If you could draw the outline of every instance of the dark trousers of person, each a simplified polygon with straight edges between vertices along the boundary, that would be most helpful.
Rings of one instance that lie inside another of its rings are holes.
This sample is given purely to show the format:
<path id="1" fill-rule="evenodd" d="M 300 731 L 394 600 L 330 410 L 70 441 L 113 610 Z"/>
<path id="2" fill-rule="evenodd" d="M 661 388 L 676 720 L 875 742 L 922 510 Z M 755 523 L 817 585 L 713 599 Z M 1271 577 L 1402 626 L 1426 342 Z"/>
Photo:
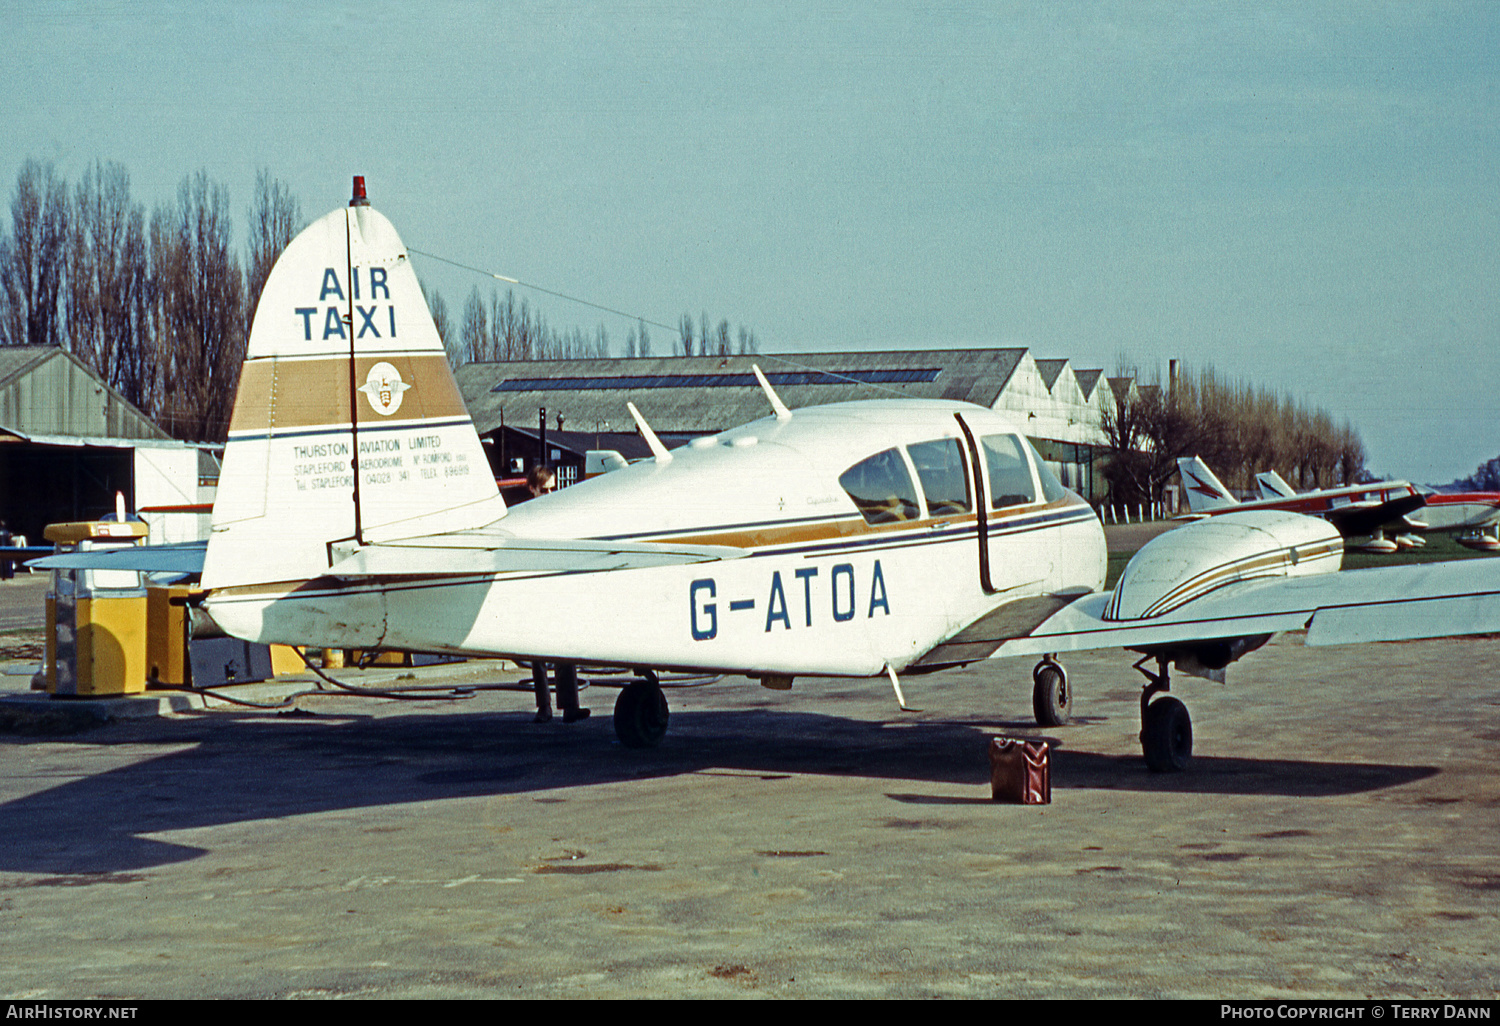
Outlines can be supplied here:
<path id="1" fill-rule="evenodd" d="M 577 669 L 574 663 L 556 663 L 556 675 L 557 705 L 567 723 L 587 717 L 589 711 L 580 708 Z M 536 722 L 548 722 L 553 716 L 546 663 L 538 661 L 532 664 L 532 675 L 537 707 Z"/>

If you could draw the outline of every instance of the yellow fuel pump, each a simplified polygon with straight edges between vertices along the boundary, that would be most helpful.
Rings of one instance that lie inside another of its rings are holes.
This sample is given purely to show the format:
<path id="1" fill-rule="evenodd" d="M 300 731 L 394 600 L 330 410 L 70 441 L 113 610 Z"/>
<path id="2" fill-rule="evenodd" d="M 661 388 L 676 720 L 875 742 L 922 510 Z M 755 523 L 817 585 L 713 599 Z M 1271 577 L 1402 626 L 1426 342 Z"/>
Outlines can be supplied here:
<path id="1" fill-rule="evenodd" d="M 53 570 L 52 587 L 47 596 L 47 692 L 57 695 L 95 696 L 144 692 L 147 676 L 146 662 L 147 594 L 141 574 L 132 570 Z M 64 522 L 47 526 L 43 535 L 62 553 L 144 544 L 148 528 L 143 522 Z"/>

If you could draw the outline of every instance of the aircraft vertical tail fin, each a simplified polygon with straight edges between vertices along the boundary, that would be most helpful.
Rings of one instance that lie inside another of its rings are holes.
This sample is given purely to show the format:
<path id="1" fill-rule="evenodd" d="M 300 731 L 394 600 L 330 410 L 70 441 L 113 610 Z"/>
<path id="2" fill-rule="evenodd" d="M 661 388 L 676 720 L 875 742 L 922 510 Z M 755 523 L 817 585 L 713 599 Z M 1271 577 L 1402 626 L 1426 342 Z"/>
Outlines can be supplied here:
<path id="1" fill-rule="evenodd" d="M 1189 508 L 1193 513 L 1206 513 L 1238 505 L 1238 501 L 1208 468 L 1200 458 L 1195 456 L 1190 458 L 1179 458 L 1177 462 Z"/>
<path id="2" fill-rule="evenodd" d="M 1273 470 L 1257 474 L 1257 482 L 1259 495 L 1263 499 L 1292 498 L 1296 496 L 1296 490 L 1280 476 L 1278 472 Z"/>
<path id="3" fill-rule="evenodd" d="M 334 547 L 483 526 L 504 515 L 504 503 L 451 371 L 405 247 L 388 220 L 369 206 L 358 178 L 352 203 L 312 223 L 285 248 L 267 279 L 254 319 L 231 419 L 203 576 L 207 588 L 306 579 L 323 574 L 335 559 Z"/>

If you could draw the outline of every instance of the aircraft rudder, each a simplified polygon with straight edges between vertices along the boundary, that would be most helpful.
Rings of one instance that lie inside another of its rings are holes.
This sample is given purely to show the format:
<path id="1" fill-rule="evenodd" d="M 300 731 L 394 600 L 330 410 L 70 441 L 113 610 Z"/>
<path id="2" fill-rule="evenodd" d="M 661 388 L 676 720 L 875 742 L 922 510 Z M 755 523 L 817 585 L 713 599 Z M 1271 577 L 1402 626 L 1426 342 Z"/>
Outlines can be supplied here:
<path id="1" fill-rule="evenodd" d="M 1203 512 L 1235 506 L 1238 502 L 1200 458 L 1195 457 L 1180 457 L 1177 462 L 1189 508 L 1193 512 Z"/>
<path id="2" fill-rule="evenodd" d="M 277 260 L 257 309 L 230 426 L 205 573 L 205 585 L 308 578 L 328 569 L 330 543 L 375 534 L 423 533 L 477 527 L 504 514 L 504 506 L 403 244 L 388 220 L 368 206 L 354 206 L 329 213 L 299 234 Z"/>

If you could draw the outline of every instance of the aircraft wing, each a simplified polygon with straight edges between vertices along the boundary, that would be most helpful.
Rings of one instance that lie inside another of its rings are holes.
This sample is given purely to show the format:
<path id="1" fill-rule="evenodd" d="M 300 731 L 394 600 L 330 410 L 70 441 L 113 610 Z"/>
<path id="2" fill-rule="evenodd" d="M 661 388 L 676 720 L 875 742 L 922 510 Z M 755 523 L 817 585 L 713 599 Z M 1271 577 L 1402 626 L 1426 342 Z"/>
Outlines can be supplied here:
<path id="1" fill-rule="evenodd" d="M 1160 617 L 1113 620 L 1103 618 L 1113 593 L 1095 593 L 1072 601 L 1024 633 L 1006 632 L 999 616 L 1003 608 L 969 626 L 972 641 L 987 632 L 992 657 L 1032 655 L 1115 647 L 1144 651 L 1192 649 L 1193 645 L 1306 628 L 1308 645 L 1331 645 L 1500 632 L 1500 562 L 1483 559 L 1337 572 L 1309 577 L 1263 578 L 1232 583 L 1186 602 Z M 986 632 L 982 625 L 995 617 L 995 629 Z"/>
<path id="2" fill-rule="evenodd" d="M 1366 505 L 1360 504 L 1333 508 L 1322 515 L 1346 537 L 1354 537 L 1371 534 L 1383 527 L 1401 523 L 1408 514 L 1426 505 L 1426 498 L 1418 493 L 1385 502 Z"/>
<path id="3" fill-rule="evenodd" d="M 135 571 L 149 573 L 197 574 L 202 572 L 207 543 L 202 541 L 144 546 L 123 546 L 52 555 L 29 561 L 26 565 L 34 569 L 61 570 L 83 569 Z"/>
<path id="4" fill-rule="evenodd" d="M 634 569 L 716 561 L 744 556 L 746 551 L 735 547 L 626 542 L 613 540 L 524 538 L 472 532 L 450 534 L 368 545 L 351 552 L 334 563 L 328 573 L 341 577 L 450 575 L 461 574 L 598 572 L 611 570 Z"/>
<path id="5" fill-rule="evenodd" d="M 442 535 L 370 545 L 344 554 L 327 572 L 340 577 L 573 572 L 644 568 L 721 560 L 743 556 L 744 550 L 731 547 L 565 539 L 519 538 L 474 532 Z M 202 572 L 207 542 L 110 548 L 48 556 L 27 564 L 36 569 L 84 569 L 193 574 Z"/>

